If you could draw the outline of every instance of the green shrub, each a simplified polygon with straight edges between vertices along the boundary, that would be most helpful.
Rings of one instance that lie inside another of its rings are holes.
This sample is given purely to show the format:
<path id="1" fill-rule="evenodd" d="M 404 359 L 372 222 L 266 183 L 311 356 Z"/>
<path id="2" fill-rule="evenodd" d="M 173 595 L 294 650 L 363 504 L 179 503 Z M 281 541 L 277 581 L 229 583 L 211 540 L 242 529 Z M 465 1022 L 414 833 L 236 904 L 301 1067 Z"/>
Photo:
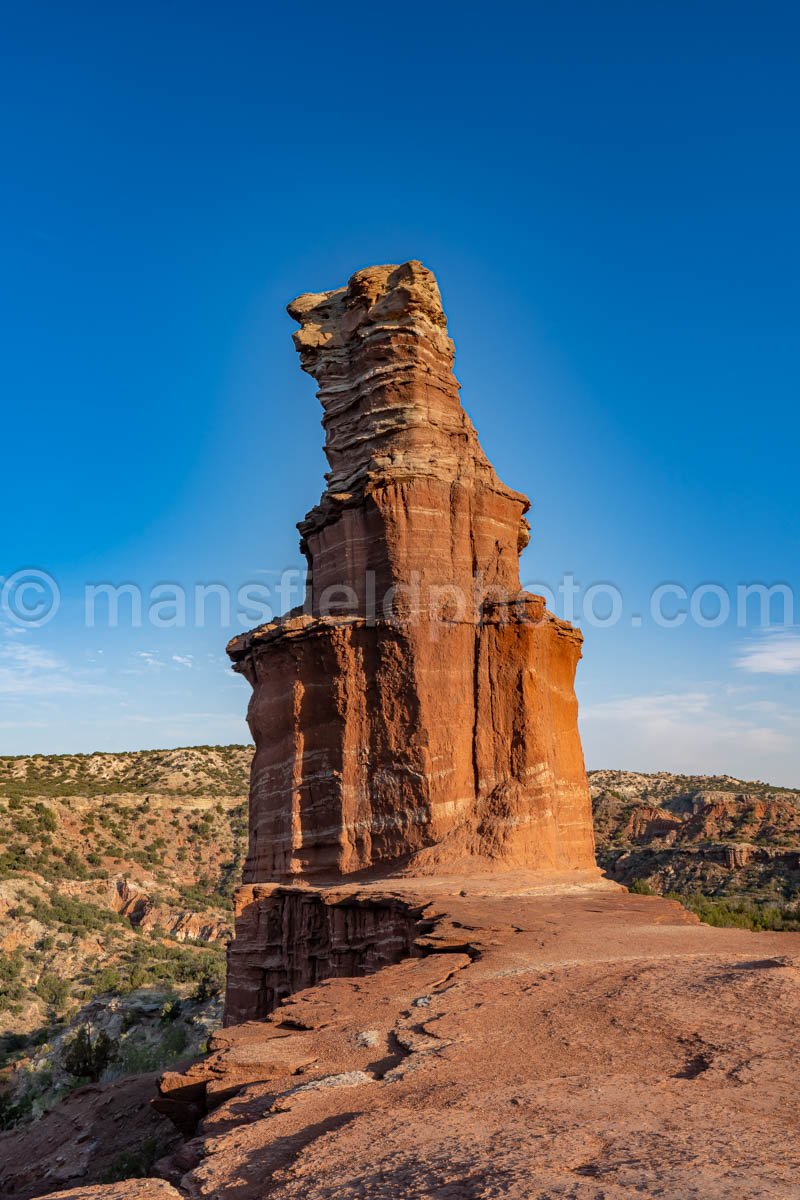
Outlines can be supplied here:
<path id="1" fill-rule="evenodd" d="M 225 972 L 223 964 L 209 964 L 204 970 L 193 993 L 193 998 L 198 1002 L 204 1002 L 219 994 L 223 990 L 225 983 Z"/>
<path id="2" fill-rule="evenodd" d="M 4 983 L 16 981 L 22 972 L 23 956 L 20 948 L 9 954 L 4 952 L 0 952 L 0 985 Z"/>
<path id="3" fill-rule="evenodd" d="M 56 816 L 53 811 L 41 802 L 37 802 L 34 806 L 34 812 L 38 818 L 39 828 L 44 831 L 55 832 L 58 827 L 58 822 Z"/>
<path id="4" fill-rule="evenodd" d="M 27 1094 L 17 1101 L 12 1099 L 11 1093 L 4 1091 L 0 1093 L 0 1131 L 10 1130 L 19 1124 L 31 1118 L 34 1099 L 34 1094 Z"/>
<path id="5" fill-rule="evenodd" d="M 634 879 L 628 886 L 628 891 L 634 894 L 653 896 L 657 894 L 654 888 L 643 879 Z"/>
<path id="6" fill-rule="evenodd" d="M 207 995 L 215 995 L 224 984 L 225 966 L 225 953 L 222 947 L 208 946 L 201 949 L 175 943 L 171 945 L 140 935 L 129 950 L 124 970 L 124 981 L 121 990 L 134 990 L 144 986 L 154 986 L 187 983 L 199 983 L 203 980 Z"/>
<path id="7" fill-rule="evenodd" d="M 134 962 L 130 968 L 127 979 L 127 989 L 132 991 L 143 987 L 149 980 L 147 969 L 142 963 Z"/>
<path id="8" fill-rule="evenodd" d="M 25 988 L 21 978 L 24 960 L 21 950 L 17 949 L 11 955 L 0 951 L 0 1012 L 10 1009 L 25 997 Z"/>
<path id="9" fill-rule="evenodd" d="M 82 1026 L 72 1041 L 65 1046 L 62 1052 L 62 1065 L 67 1072 L 77 1078 L 86 1078 L 92 1082 L 97 1082 L 105 1069 L 116 1055 L 117 1045 L 103 1030 L 93 1037 L 89 1026 Z"/>
<path id="10" fill-rule="evenodd" d="M 118 970 L 113 967 L 107 967 L 102 969 L 97 973 L 92 981 L 92 990 L 94 995 L 99 995 L 117 992 L 120 988 L 121 979 Z"/>
<path id="11" fill-rule="evenodd" d="M 98 932 L 116 923 L 125 923 L 125 919 L 118 914 L 68 896 L 64 896 L 55 891 L 51 891 L 47 900 L 36 897 L 28 901 L 30 915 L 48 927 L 57 926 L 72 933 L 81 935 L 90 932 Z"/>
<path id="12" fill-rule="evenodd" d="M 162 1007 L 160 1015 L 160 1019 L 162 1023 L 170 1023 L 174 1021 L 181 1015 L 182 1009 L 181 1000 L 177 997 L 172 997 L 166 1001 Z"/>
<path id="13" fill-rule="evenodd" d="M 168 1068 L 183 1056 L 188 1044 L 188 1035 L 186 1027 L 183 1023 L 177 1022 L 166 1026 L 162 1038 L 154 1042 L 143 1040 L 135 1028 L 129 1036 L 122 1039 L 117 1058 L 119 1072 L 126 1075 L 136 1075 Z"/>
<path id="14" fill-rule="evenodd" d="M 70 995 L 70 985 L 68 981 L 59 975 L 52 973 L 43 973 L 36 984 L 35 991 L 39 997 L 53 1013 L 57 1015 L 61 1013 L 66 1005 Z"/>
<path id="15" fill-rule="evenodd" d="M 800 910 L 796 904 L 783 905 L 742 899 L 717 899 L 698 894 L 694 895 L 671 893 L 669 898 L 677 900 L 698 916 L 703 923 L 718 927 L 733 927 L 755 931 L 800 932 Z"/>

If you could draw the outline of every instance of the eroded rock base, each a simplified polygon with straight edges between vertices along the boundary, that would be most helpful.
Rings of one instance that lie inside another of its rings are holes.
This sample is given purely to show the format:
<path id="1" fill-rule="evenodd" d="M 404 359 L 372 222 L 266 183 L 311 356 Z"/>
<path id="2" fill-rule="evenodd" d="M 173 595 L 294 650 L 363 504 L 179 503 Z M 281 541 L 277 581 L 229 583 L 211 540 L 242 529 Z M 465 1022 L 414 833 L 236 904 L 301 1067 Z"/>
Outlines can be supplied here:
<path id="1" fill-rule="evenodd" d="M 352 888 L 344 891 L 286 887 L 273 885 L 252 885 L 239 888 L 236 899 L 236 938 L 230 945 L 225 1025 L 231 1025 L 268 1016 L 286 997 L 330 977 L 359 977 L 418 953 L 413 943 L 420 930 L 421 907 L 388 895 L 360 894 Z"/>

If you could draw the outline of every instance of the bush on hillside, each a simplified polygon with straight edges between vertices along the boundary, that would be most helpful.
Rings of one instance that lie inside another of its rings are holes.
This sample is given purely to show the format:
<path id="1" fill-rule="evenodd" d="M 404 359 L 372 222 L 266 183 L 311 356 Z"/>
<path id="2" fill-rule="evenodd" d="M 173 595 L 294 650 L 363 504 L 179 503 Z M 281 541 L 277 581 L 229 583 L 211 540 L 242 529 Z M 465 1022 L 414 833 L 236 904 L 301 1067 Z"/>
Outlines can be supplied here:
<path id="1" fill-rule="evenodd" d="M 117 1044 L 102 1030 L 93 1037 L 90 1026 L 81 1026 L 74 1039 L 67 1044 L 62 1053 L 62 1065 L 67 1072 L 77 1078 L 85 1078 L 92 1082 L 97 1082 L 105 1069 L 117 1054 Z"/>
<path id="2" fill-rule="evenodd" d="M 36 994 L 45 1004 L 50 1012 L 55 1016 L 61 1015 L 70 997 L 70 984 L 66 979 L 54 973 L 44 972 L 40 977 L 35 988 Z"/>

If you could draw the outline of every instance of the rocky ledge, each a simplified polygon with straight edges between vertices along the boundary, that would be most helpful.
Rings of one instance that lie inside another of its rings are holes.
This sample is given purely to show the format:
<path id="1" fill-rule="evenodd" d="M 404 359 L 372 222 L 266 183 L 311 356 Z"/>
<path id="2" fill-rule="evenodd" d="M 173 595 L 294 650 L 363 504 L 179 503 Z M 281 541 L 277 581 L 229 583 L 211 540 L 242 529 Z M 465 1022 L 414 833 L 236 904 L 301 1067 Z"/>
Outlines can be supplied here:
<path id="1" fill-rule="evenodd" d="M 796 1196 L 800 1153 L 794 1063 L 800 1050 L 800 934 L 753 934 L 704 926 L 675 902 L 629 894 L 616 886 L 511 875 L 454 880 L 415 879 L 380 895 L 376 886 L 351 890 L 362 898 L 405 905 L 420 923 L 409 957 L 361 978 L 329 978 L 286 999 L 265 1019 L 232 1027 L 214 1036 L 211 1055 L 184 1074 L 166 1076 L 161 1087 L 188 1139 L 156 1168 L 181 1196 L 195 1200 L 329 1200 L 505 1197 L 509 1200 L 623 1200 L 642 1195 L 681 1200 L 764 1200 Z M 128 1192 L 103 1193 L 87 1187 L 74 1193 L 81 1200 L 139 1200 L 141 1183 L 131 1181 Z"/>

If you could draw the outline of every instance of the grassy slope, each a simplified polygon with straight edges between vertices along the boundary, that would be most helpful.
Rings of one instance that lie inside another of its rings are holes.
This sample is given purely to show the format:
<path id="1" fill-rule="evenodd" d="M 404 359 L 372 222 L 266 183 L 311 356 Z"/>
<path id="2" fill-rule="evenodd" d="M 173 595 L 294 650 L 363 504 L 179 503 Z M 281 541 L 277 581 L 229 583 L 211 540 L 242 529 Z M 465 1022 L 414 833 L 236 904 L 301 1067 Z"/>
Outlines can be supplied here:
<path id="1" fill-rule="evenodd" d="M 230 931 L 230 895 L 240 875 L 246 832 L 246 793 L 251 750 L 246 747 L 204 747 L 185 750 L 109 755 L 0 758 L 0 1051 L 15 1052 L 23 1035 L 42 1036 L 95 995 L 110 991 L 125 993 L 144 985 L 190 987 L 205 979 L 222 979 L 225 941 Z"/>

